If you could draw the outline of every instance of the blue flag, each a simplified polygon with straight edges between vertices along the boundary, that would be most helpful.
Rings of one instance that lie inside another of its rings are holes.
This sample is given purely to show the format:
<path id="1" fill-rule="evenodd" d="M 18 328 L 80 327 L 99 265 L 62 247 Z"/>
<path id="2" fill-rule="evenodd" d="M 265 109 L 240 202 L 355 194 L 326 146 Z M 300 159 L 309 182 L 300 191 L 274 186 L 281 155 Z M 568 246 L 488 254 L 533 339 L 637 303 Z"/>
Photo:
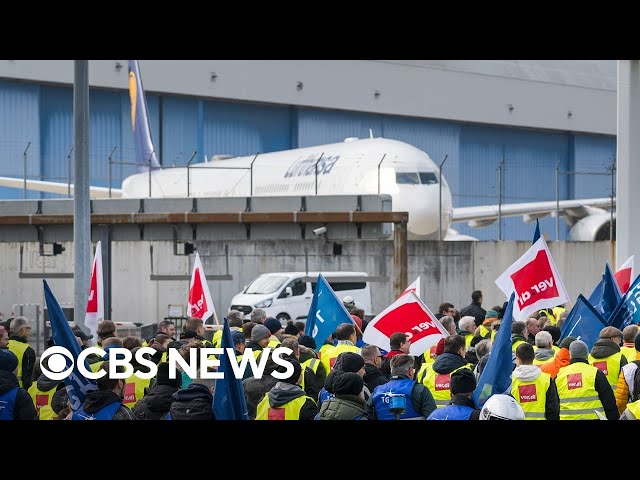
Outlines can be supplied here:
<path id="1" fill-rule="evenodd" d="M 533 241 L 532 244 L 535 244 L 536 242 L 540 237 L 541 236 L 540 231 L 539 221 L 540 220 L 536 219 L 536 227 L 534 233 Z"/>
<path id="2" fill-rule="evenodd" d="M 622 330 L 627 326 L 631 324 L 640 324 L 640 274 L 631 284 L 618 305 L 608 320 L 608 324 Z"/>
<path id="3" fill-rule="evenodd" d="M 85 378 L 79 371 L 77 365 L 77 358 L 82 351 L 71 328 L 58 302 L 51 291 L 46 281 L 43 279 L 45 300 L 48 309 L 53 339 L 56 346 L 64 347 L 70 352 L 73 357 L 73 369 L 70 375 L 64 379 L 71 407 L 75 412 L 84 402 L 88 391 L 98 389 L 95 380 Z M 65 356 L 66 364 L 66 368 L 71 367 L 71 360 Z M 87 361 L 85 360 L 85 368 L 90 371 Z"/>
<path id="4" fill-rule="evenodd" d="M 323 276 L 319 273 L 313 299 L 307 317 L 305 329 L 305 334 L 313 337 L 316 344 L 316 350 L 320 349 L 324 342 L 336 329 L 341 323 L 354 323 L 343 302 L 339 300 L 332 289 Z"/>
<path id="5" fill-rule="evenodd" d="M 472 398 L 478 409 L 481 408 L 489 397 L 495 394 L 508 394 L 511 387 L 511 375 L 514 365 L 512 359 L 512 354 L 511 331 L 513 320 L 513 304 L 515 300 L 515 291 L 510 298 L 497 334 L 486 365 L 479 379 Z"/>
<path id="6" fill-rule="evenodd" d="M 149 167 L 153 169 L 160 167 L 155 151 L 152 140 L 147 106 L 140 73 L 137 60 L 129 60 L 129 89 L 131 104 L 131 116 L 134 139 L 136 151 L 136 162 L 138 165 L 138 171 L 143 172 L 148 171 Z"/>
<path id="7" fill-rule="evenodd" d="M 605 320 L 609 319 L 614 311 L 621 301 L 622 295 L 614 275 L 609 266 L 606 262 L 605 271 L 601 280 L 590 295 L 588 301 L 601 316 Z"/>
<path id="8" fill-rule="evenodd" d="M 245 394 L 243 387 L 242 378 L 235 378 L 229 354 L 233 355 L 234 345 L 231 332 L 228 326 L 227 319 L 224 318 L 221 346 L 225 353 L 219 357 L 220 363 L 218 371 L 223 373 L 223 379 L 216 379 L 212 406 L 214 415 L 216 420 L 249 420 Z"/>
<path id="9" fill-rule="evenodd" d="M 561 330 L 560 340 L 570 336 L 575 337 L 582 340 L 590 350 L 593 345 L 599 338 L 599 334 L 602 329 L 607 326 L 605 321 L 602 317 L 583 295 L 579 294 L 575 304 L 566 318 Z"/>

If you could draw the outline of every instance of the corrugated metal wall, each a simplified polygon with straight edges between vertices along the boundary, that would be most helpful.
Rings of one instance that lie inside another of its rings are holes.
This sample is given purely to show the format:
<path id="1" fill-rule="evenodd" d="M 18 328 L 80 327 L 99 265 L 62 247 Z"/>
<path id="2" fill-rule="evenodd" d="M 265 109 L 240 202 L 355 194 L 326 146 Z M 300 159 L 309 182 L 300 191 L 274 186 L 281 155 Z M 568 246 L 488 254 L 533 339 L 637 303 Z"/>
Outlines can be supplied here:
<path id="1" fill-rule="evenodd" d="M 164 165 L 185 165 L 194 150 L 199 150 L 195 163 L 216 154 L 246 155 L 343 141 L 347 137 L 367 138 L 371 130 L 374 136 L 400 140 L 425 150 L 437 165 L 448 154 L 444 172 L 452 192 L 455 207 L 498 203 L 498 164 L 505 158 L 503 202 L 507 203 L 556 199 L 555 174 L 558 161 L 562 171 L 605 172 L 615 154 L 615 138 L 593 135 L 533 131 L 529 130 L 308 108 L 251 104 L 167 96 L 147 95 L 147 101 L 153 138 Z M 32 141 L 28 157 L 30 178 L 67 182 L 67 156 L 73 140 L 72 107 L 72 89 L 60 87 L 0 81 L 0 175 L 22 177 L 22 153 L 28 141 Z M 91 178 L 94 185 L 108 185 L 108 155 L 115 146 L 114 161 L 135 162 L 135 155 L 130 116 L 129 93 L 100 90 L 91 90 Z M 610 196 L 610 176 L 561 175 L 560 199 Z M 503 239 L 528 240 L 534 228 L 515 218 L 503 220 Z M 453 228 L 481 239 L 498 239 L 498 226 L 474 229 L 457 223 Z M 136 166 L 113 164 L 112 185 L 119 188 L 122 179 L 136 171 Z M 542 232 L 555 241 L 555 219 L 547 218 L 541 221 Z M 22 190 L 0 189 L 0 198 L 23 198 Z M 561 239 L 566 238 L 567 227 L 561 220 Z"/>
<path id="2" fill-rule="evenodd" d="M 24 159 L 23 152 L 31 141 L 27 154 L 27 178 L 39 179 L 41 172 L 40 153 L 39 102 L 39 95 L 40 89 L 38 85 L 0 81 L 0 175 L 16 177 L 24 177 Z M 24 198 L 23 191 L 11 188 L 0 188 L 0 198 Z M 39 198 L 38 192 L 28 193 L 28 198 Z"/>
<path id="3" fill-rule="evenodd" d="M 609 197 L 611 193 L 611 184 L 610 167 L 616 156 L 616 143 L 615 138 L 591 135 L 574 135 L 574 149 L 575 153 L 574 160 L 571 170 L 576 172 L 595 173 L 600 175 L 588 175 L 577 173 L 571 176 L 572 192 L 572 198 L 590 198 Z"/>
<path id="4" fill-rule="evenodd" d="M 454 196 L 454 207 L 488 204 L 497 204 L 499 200 L 499 164 L 504 161 L 502 199 L 503 203 L 512 203 L 556 200 L 556 165 L 560 161 L 560 168 L 566 171 L 569 161 L 568 135 L 563 133 L 539 132 L 529 130 L 469 125 L 463 125 L 460 137 L 460 160 L 459 165 L 462 191 Z M 502 240 L 522 240 L 532 237 L 534 226 L 523 223 L 521 217 L 503 219 L 502 228 Z M 485 240 L 498 239 L 498 226 L 497 221 L 493 226 L 477 229 L 461 224 L 453 226 L 461 232 Z M 549 239 L 555 239 L 555 219 L 548 217 L 540 221 L 541 233 L 546 233 Z M 560 199 L 567 198 L 568 187 L 565 178 L 560 187 Z M 561 238 L 566 238 L 566 227 L 561 220 L 560 230 Z"/>
<path id="5" fill-rule="evenodd" d="M 219 101 L 205 101 L 203 111 L 203 149 L 209 160 L 214 155 L 227 155 L 242 156 L 288 149 L 292 148 L 291 137 L 291 109 L 287 107 L 243 104 Z"/>

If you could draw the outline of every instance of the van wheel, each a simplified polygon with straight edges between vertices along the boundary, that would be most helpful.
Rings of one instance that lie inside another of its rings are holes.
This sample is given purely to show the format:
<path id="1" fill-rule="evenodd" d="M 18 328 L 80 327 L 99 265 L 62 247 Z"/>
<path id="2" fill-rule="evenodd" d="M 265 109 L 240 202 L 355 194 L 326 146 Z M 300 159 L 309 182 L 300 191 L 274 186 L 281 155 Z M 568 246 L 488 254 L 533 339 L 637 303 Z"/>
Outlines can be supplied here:
<path id="1" fill-rule="evenodd" d="M 276 318 L 281 322 L 281 323 L 286 324 L 287 321 L 290 320 L 290 316 L 288 314 L 284 313 L 279 313 Z"/>

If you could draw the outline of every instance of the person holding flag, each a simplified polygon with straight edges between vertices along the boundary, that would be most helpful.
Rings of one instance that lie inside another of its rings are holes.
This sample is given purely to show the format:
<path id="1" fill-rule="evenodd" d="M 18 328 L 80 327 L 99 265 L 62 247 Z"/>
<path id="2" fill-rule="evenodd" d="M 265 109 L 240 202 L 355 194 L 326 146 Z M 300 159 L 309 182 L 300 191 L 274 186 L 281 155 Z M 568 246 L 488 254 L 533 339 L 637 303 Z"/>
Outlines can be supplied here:
<path id="1" fill-rule="evenodd" d="M 71 420 L 136 420 L 132 411 L 122 403 L 124 398 L 126 379 L 113 379 L 109 378 L 109 362 L 104 362 L 99 369 L 107 373 L 97 380 L 98 390 L 92 390 L 87 393 L 85 401 L 72 415 Z M 121 366 L 116 366 L 116 372 L 123 373 L 126 369 Z"/>

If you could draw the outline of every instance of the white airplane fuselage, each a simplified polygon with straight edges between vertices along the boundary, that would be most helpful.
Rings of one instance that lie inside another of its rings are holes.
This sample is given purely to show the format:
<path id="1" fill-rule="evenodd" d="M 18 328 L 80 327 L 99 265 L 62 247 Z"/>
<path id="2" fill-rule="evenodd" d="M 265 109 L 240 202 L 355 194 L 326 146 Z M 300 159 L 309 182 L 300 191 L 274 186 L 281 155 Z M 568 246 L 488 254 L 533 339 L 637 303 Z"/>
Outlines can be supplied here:
<path id="1" fill-rule="evenodd" d="M 329 195 L 389 194 L 392 198 L 393 211 L 409 211 L 408 231 L 411 238 L 437 238 L 439 218 L 439 198 L 440 194 L 438 169 L 427 153 L 400 141 L 378 138 L 349 140 L 340 143 L 262 154 L 256 156 L 238 157 L 195 164 L 190 167 L 187 192 L 187 167 L 166 168 L 128 176 L 122 183 L 123 196 L 128 198 L 163 197 L 205 197 L 246 197 Z M 446 233 L 449 226 L 452 203 L 450 189 L 443 177 L 442 194 L 442 231 Z"/>

